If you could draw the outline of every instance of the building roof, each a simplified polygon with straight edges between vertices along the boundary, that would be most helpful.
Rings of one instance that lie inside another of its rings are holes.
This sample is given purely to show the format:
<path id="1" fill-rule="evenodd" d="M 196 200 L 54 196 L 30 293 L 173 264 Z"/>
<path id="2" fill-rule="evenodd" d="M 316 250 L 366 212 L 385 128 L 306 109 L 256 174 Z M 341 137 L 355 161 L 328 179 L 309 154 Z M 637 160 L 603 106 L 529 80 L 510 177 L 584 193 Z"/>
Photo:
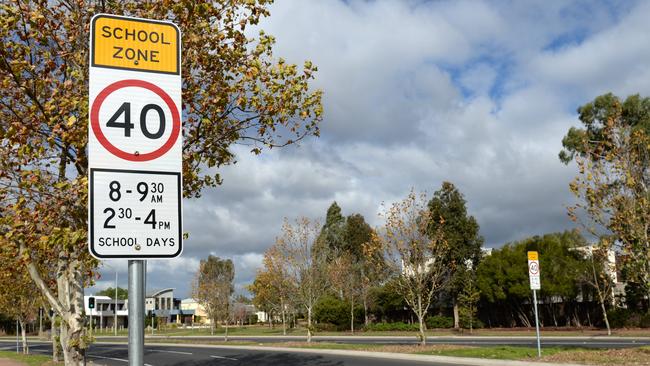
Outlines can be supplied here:
<path id="1" fill-rule="evenodd" d="M 90 297 L 94 297 L 96 301 L 97 300 L 112 300 L 112 298 L 107 296 L 99 295 L 98 296 L 94 295 L 84 295 L 84 298 L 87 299 Z"/>
<path id="2" fill-rule="evenodd" d="M 155 297 L 161 295 L 162 293 L 169 292 L 173 292 L 174 288 L 164 288 L 166 289 L 153 290 L 145 295 L 147 296 L 145 297 L 152 298 L 150 297 Z"/>

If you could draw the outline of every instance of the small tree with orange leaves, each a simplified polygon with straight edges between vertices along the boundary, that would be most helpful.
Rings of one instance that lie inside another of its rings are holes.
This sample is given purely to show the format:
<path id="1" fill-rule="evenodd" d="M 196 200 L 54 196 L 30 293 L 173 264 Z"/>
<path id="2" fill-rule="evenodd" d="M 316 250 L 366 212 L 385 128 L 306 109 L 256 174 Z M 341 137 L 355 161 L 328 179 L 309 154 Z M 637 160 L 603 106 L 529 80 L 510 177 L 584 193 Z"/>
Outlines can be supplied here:
<path id="1" fill-rule="evenodd" d="M 276 246 L 278 250 L 278 259 L 280 263 L 284 263 L 288 282 L 295 290 L 295 298 L 298 305 L 304 308 L 307 314 L 307 341 L 311 342 L 313 331 L 312 319 L 314 306 L 323 295 L 328 285 L 326 267 L 327 250 L 312 250 L 320 231 L 320 224 L 305 217 L 300 217 L 292 224 L 286 219 L 283 225 L 282 234 L 276 241 Z"/>
<path id="2" fill-rule="evenodd" d="M 447 255 L 448 247 L 442 235 L 442 230 L 438 230 L 432 234 L 427 234 L 427 228 L 431 227 L 434 220 L 441 224 L 441 219 L 432 216 L 427 207 L 428 200 L 425 193 L 419 194 L 411 191 L 405 199 L 395 203 L 385 210 L 382 215 L 386 220 L 384 228 L 382 233 L 374 236 L 375 246 L 367 246 L 367 250 L 373 247 L 377 250 L 382 250 L 386 268 L 394 279 L 395 290 L 404 297 L 406 302 L 415 314 L 419 323 L 419 337 L 422 345 L 426 345 L 425 326 L 425 317 L 432 301 L 433 295 L 442 288 L 446 281 L 448 268 L 442 259 Z"/>

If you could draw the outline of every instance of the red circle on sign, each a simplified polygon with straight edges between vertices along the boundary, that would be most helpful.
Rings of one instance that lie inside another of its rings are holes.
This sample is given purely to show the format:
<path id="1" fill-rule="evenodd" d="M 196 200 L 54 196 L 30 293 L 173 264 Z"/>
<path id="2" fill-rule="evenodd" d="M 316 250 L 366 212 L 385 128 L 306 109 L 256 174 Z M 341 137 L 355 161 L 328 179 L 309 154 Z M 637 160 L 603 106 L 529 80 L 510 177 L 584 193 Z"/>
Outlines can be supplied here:
<path id="1" fill-rule="evenodd" d="M 529 266 L 529 269 L 531 274 L 535 274 L 539 273 L 539 268 L 537 263 L 535 262 L 531 262 Z"/>
<path id="2" fill-rule="evenodd" d="M 181 121 L 176 105 L 170 96 L 163 90 L 159 87 L 151 83 L 140 80 L 131 79 L 127 80 L 122 80 L 109 85 L 98 94 L 93 103 L 90 116 L 91 127 L 97 139 L 104 148 L 114 155 L 120 158 L 131 161 L 140 162 L 154 160 L 169 151 L 176 141 L 180 133 Z M 151 91 L 158 95 L 164 101 L 171 111 L 172 117 L 172 129 L 169 139 L 159 148 L 151 152 L 142 154 L 129 153 L 122 150 L 113 145 L 106 137 L 100 127 L 99 122 L 99 109 L 106 98 L 115 91 L 127 87 L 140 87 Z"/>

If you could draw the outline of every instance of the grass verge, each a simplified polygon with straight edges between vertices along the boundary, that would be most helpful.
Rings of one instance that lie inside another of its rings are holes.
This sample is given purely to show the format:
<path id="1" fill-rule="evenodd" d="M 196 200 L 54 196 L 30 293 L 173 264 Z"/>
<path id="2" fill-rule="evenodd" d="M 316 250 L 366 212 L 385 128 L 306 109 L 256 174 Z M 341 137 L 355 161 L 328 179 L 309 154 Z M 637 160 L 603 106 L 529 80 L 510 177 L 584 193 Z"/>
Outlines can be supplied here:
<path id="1" fill-rule="evenodd" d="M 0 359 L 9 359 L 13 361 L 19 362 L 29 366 L 46 366 L 63 365 L 63 363 L 53 363 L 51 357 L 42 355 L 35 355 L 31 354 L 27 355 L 19 354 L 15 352 L 11 351 L 0 351 Z"/>
<path id="2" fill-rule="evenodd" d="M 537 349 L 533 347 L 509 346 L 492 346 L 484 347 L 453 345 L 429 345 L 425 346 L 413 345 L 350 344 L 323 342 L 306 343 L 300 342 L 262 343 L 233 341 L 229 342 L 217 341 L 201 342 L 201 343 L 217 345 L 234 345 L 253 346 L 261 348 L 283 347 L 309 349 L 326 349 L 415 354 L 491 359 L 537 361 Z M 640 366 L 650 366 L 650 346 L 636 348 L 620 349 L 600 349 L 565 347 L 547 347 L 542 349 L 543 356 L 541 361 L 557 363 L 572 363 L 605 366 L 625 365 Z M 171 341 L 160 340 L 160 342 L 173 343 L 196 343 L 189 341 Z M 149 340 L 146 343 L 157 343 Z"/>

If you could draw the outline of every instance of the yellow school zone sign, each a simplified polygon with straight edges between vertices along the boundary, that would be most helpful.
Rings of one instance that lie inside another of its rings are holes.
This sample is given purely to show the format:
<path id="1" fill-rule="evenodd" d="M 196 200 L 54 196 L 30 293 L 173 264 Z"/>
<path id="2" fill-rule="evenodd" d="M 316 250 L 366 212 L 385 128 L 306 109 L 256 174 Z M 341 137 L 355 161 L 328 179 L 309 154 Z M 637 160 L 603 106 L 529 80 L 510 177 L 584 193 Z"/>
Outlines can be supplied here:
<path id="1" fill-rule="evenodd" d="M 107 15 L 98 15 L 93 20 L 93 33 L 91 37 L 91 64 L 95 67 L 102 67 L 169 74 L 180 74 L 180 33 L 177 27 L 170 23 L 132 18 L 118 17 Z"/>
<path id="2" fill-rule="evenodd" d="M 537 261 L 538 259 L 538 252 L 536 251 L 529 251 L 527 252 L 528 256 L 528 260 L 531 261 Z"/>

